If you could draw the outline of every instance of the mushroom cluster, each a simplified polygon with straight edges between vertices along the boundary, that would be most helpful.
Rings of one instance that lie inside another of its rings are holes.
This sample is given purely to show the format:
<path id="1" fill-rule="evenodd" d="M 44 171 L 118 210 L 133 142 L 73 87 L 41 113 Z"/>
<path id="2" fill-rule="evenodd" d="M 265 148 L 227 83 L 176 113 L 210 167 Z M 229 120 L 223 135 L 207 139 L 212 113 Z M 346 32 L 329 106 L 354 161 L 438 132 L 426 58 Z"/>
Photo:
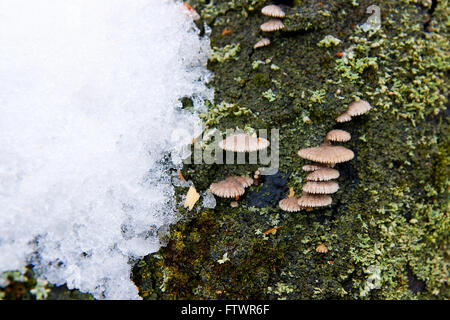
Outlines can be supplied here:
<path id="1" fill-rule="evenodd" d="M 346 162 L 354 159 L 354 152 L 351 150 L 342 146 L 331 144 L 333 143 L 348 142 L 351 138 L 350 133 L 340 129 L 333 129 L 327 133 L 323 143 L 320 146 L 301 149 L 298 151 L 298 155 L 303 158 L 314 162 L 301 167 L 304 171 L 309 172 L 306 177 L 307 182 L 303 185 L 301 197 L 297 199 L 291 192 L 288 198 L 281 200 L 279 203 L 280 208 L 285 211 L 292 212 L 308 208 L 328 206 L 332 203 L 332 199 L 330 195 L 338 191 L 339 187 L 338 183 L 333 180 L 338 178 L 340 174 L 338 170 L 334 169 L 335 164 Z M 351 103 L 346 111 L 335 120 L 338 122 L 343 122 L 351 120 L 355 116 L 362 115 L 370 110 L 370 105 L 367 101 L 359 100 Z M 297 200 L 297 206 L 292 205 L 295 200 Z"/>
<path id="2" fill-rule="evenodd" d="M 271 4 L 266 6 L 262 8 L 261 13 L 266 16 L 268 16 L 272 18 L 260 26 L 261 31 L 266 32 L 273 32 L 278 31 L 284 28 L 284 25 L 281 19 L 285 17 L 285 13 L 281 7 L 275 4 Z M 254 45 L 254 49 L 260 48 L 266 46 L 270 44 L 270 39 L 266 38 L 262 38 Z"/>
<path id="3" fill-rule="evenodd" d="M 244 133 L 237 133 L 229 136 L 219 143 L 219 147 L 225 151 L 238 152 L 253 152 L 266 149 L 271 143 L 266 139 L 255 135 L 251 136 Z M 209 188 L 210 192 L 217 196 L 227 198 L 234 198 L 238 200 L 240 196 L 245 193 L 245 189 L 254 183 L 254 179 L 244 176 L 231 176 L 217 183 L 212 183 Z M 260 177 L 255 174 L 256 179 Z"/>

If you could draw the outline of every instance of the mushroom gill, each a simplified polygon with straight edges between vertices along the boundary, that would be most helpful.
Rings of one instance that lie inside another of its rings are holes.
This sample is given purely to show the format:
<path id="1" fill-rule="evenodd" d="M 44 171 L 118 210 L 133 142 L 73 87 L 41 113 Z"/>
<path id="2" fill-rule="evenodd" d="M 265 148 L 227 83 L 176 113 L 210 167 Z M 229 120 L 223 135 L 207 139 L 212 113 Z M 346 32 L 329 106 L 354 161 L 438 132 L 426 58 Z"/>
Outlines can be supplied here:
<path id="1" fill-rule="evenodd" d="M 309 181 L 328 181 L 333 179 L 337 179 L 340 175 L 339 171 L 335 169 L 325 167 L 316 170 L 310 173 L 305 178 Z"/>
<path id="2" fill-rule="evenodd" d="M 272 19 L 264 23 L 260 26 L 260 29 L 264 32 L 272 32 L 280 30 L 284 28 L 284 25 L 280 19 Z"/>
<path id="3" fill-rule="evenodd" d="M 279 202 L 279 207 L 284 211 L 291 212 L 295 212 L 299 211 L 303 209 L 298 203 L 298 199 L 299 200 L 296 196 L 290 196 L 290 197 L 283 199 L 280 201 Z"/>
<path id="4" fill-rule="evenodd" d="M 232 176 L 228 178 L 231 180 L 233 180 L 237 182 L 243 186 L 245 188 L 246 188 L 253 184 L 253 179 L 249 177 L 243 176 Z"/>
<path id="5" fill-rule="evenodd" d="M 283 10 L 277 5 L 271 4 L 272 5 L 268 5 L 262 8 L 261 13 L 264 15 L 272 17 L 280 18 L 284 18 L 285 16 L 285 14 Z"/>
<path id="6" fill-rule="evenodd" d="M 303 186 L 302 191 L 312 194 L 330 194 L 334 193 L 338 191 L 339 187 L 338 183 L 331 181 L 318 182 L 314 181 L 309 181 Z"/>
<path id="7" fill-rule="evenodd" d="M 335 130 L 331 130 L 326 136 L 325 141 L 342 142 L 346 142 L 350 140 L 351 138 L 351 134 L 346 131 L 338 129 L 333 129 Z"/>
<path id="8" fill-rule="evenodd" d="M 339 163 L 348 161 L 354 158 L 354 154 L 353 151 L 342 146 L 334 146 L 326 142 L 318 147 L 314 147 L 302 149 L 298 151 L 298 155 L 302 158 L 320 163 L 331 164 Z"/>
<path id="9" fill-rule="evenodd" d="M 351 116 L 346 113 L 344 113 L 342 114 L 336 118 L 336 121 L 339 123 L 348 122 L 352 120 Z"/>
<path id="10" fill-rule="evenodd" d="M 220 181 L 216 183 L 212 183 L 209 188 L 210 192 L 220 197 L 229 198 L 234 198 L 242 195 L 246 192 L 244 186 L 233 177 L 229 177 L 224 180 Z"/>
<path id="11" fill-rule="evenodd" d="M 318 207 L 327 206 L 331 204 L 332 203 L 332 199 L 329 195 L 313 194 L 305 193 L 305 192 L 301 194 L 303 195 L 298 199 L 298 205 L 302 206 L 303 207 Z"/>
<path id="12" fill-rule="evenodd" d="M 253 47 L 255 49 L 267 46 L 272 42 L 269 41 L 271 40 L 267 38 L 263 38 L 261 39 L 256 43 L 255 44 Z"/>
<path id="13" fill-rule="evenodd" d="M 346 112 L 349 116 L 353 117 L 354 116 L 358 116 L 367 113 L 371 108 L 370 104 L 367 101 L 363 100 L 358 100 L 349 104 L 349 106 Z"/>

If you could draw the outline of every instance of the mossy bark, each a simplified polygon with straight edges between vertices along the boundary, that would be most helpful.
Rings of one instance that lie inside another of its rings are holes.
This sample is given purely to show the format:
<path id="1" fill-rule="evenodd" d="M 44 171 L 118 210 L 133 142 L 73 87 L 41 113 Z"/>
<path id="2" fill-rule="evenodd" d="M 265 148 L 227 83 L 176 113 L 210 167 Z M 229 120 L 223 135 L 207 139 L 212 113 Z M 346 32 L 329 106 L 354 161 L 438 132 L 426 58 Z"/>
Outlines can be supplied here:
<path id="1" fill-rule="evenodd" d="M 210 28 L 213 56 L 208 66 L 214 73 L 215 101 L 211 101 L 206 118 L 209 126 L 224 132 L 227 128 L 280 129 L 280 173 L 265 178 L 260 185 L 251 187 L 239 201 L 239 208 L 230 208 L 230 200 L 218 199 L 216 209 L 202 208 L 200 201 L 191 212 L 179 207 L 180 221 L 171 227 L 168 244 L 157 253 L 144 258 L 134 267 L 133 278 L 145 299 L 448 299 L 448 181 L 449 119 L 447 111 L 449 54 L 448 37 L 448 1 L 304 1 L 286 2 L 285 30 L 268 35 L 272 44 L 254 51 L 253 46 L 263 35 L 258 26 L 268 19 L 259 13 L 267 1 L 212 1 L 194 0 L 189 3 L 203 18 L 197 23 L 201 29 Z M 340 187 L 330 207 L 307 212 L 289 213 L 280 210 L 276 203 L 286 196 L 289 186 L 300 194 L 305 175 L 300 166 L 307 163 L 296 155 L 297 149 L 318 145 L 331 128 L 342 128 L 352 133 L 352 140 L 344 145 L 356 152 L 355 160 L 335 166 L 342 173 L 338 180 Z M 198 190 L 207 190 L 209 184 L 231 174 L 253 174 L 257 165 L 203 165 L 186 165 L 182 172 L 185 178 L 192 180 Z M 366 99 L 372 106 L 370 113 L 338 126 L 334 120 L 356 98 Z M 381 29 L 364 31 L 357 27 L 368 20 L 367 7 L 374 4 L 380 7 Z M 314 250 L 322 242 L 328 249 L 328 253 L 319 253 Z M 225 103 L 234 108 L 232 113 L 216 107 Z M 179 201 L 188 189 L 179 187 L 176 195 Z M 341 41 L 331 43 L 326 40 L 329 34 Z M 282 227 L 266 234 L 274 226 Z"/>

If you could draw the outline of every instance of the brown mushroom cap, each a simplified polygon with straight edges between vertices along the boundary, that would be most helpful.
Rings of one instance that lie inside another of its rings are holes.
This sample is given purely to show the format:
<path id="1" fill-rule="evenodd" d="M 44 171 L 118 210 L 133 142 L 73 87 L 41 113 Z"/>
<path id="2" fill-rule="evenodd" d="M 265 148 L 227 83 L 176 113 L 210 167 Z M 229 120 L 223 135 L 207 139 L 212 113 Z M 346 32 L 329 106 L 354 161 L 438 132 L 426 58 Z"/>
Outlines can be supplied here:
<path id="1" fill-rule="evenodd" d="M 268 5 L 262 8 L 261 13 L 264 15 L 274 17 L 281 18 L 285 17 L 285 14 L 283 10 L 277 5 L 271 4 L 272 5 Z"/>
<path id="2" fill-rule="evenodd" d="M 310 172 L 325 168 L 329 167 L 328 166 L 324 164 L 321 164 L 317 163 L 315 164 L 309 164 L 302 166 L 302 170 L 308 172 Z"/>
<path id="3" fill-rule="evenodd" d="M 263 38 L 261 39 L 256 43 L 255 44 L 253 47 L 255 49 L 260 48 L 266 46 L 268 46 L 271 42 L 270 43 L 270 39 L 267 38 Z"/>
<path id="4" fill-rule="evenodd" d="M 280 30 L 284 28 L 284 25 L 280 19 L 272 19 L 264 23 L 260 26 L 260 29 L 264 32 L 272 32 Z"/>
<path id="5" fill-rule="evenodd" d="M 367 101 L 363 100 L 358 100 L 349 104 L 349 106 L 346 112 L 349 116 L 353 117 L 354 116 L 358 116 L 367 113 L 371 108 L 370 104 Z"/>
<path id="6" fill-rule="evenodd" d="M 346 131 L 338 129 L 333 129 L 335 130 L 332 130 L 327 134 L 325 139 L 328 141 L 341 142 L 346 142 L 350 140 L 351 138 L 351 134 Z"/>
<path id="7" fill-rule="evenodd" d="M 210 192 L 220 197 L 229 198 L 233 198 L 237 196 L 241 196 L 245 191 L 245 189 L 242 184 L 237 181 L 234 177 L 228 177 L 226 179 L 216 183 L 212 183 L 210 186 Z"/>
<path id="8" fill-rule="evenodd" d="M 354 158 L 354 154 L 353 151 L 342 146 L 334 146 L 328 143 L 325 143 L 320 146 L 302 149 L 298 151 L 298 155 L 302 158 L 321 163 L 331 164 L 345 162 L 350 160 Z"/>
<path id="9" fill-rule="evenodd" d="M 339 171 L 335 169 L 325 167 L 316 170 L 310 173 L 305 178 L 309 181 L 328 181 L 332 179 L 337 179 L 340 175 Z"/>
<path id="10" fill-rule="evenodd" d="M 279 207 L 284 211 L 291 212 L 295 212 L 299 211 L 303 209 L 304 208 L 299 205 L 298 204 L 298 198 L 294 196 L 293 196 L 286 198 L 279 201 Z"/>
<path id="11" fill-rule="evenodd" d="M 328 248 L 322 243 L 320 244 L 316 247 L 316 252 L 321 253 L 326 253 L 328 252 Z"/>
<path id="12" fill-rule="evenodd" d="M 298 203 L 300 206 L 305 207 L 316 207 L 327 206 L 331 204 L 332 203 L 332 199 L 329 195 L 325 195 L 313 194 L 303 193 L 301 197 L 299 198 Z"/>
<path id="13" fill-rule="evenodd" d="M 352 119 L 350 115 L 345 112 L 345 113 L 342 114 L 336 118 L 336 121 L 340 123 L 351 121 L 351 119 Z"/>
<path id="14" fill-rule="evenodd" d="M 263 138 L 253 137 L 243 133 L 231 135 L 219 142 L 219 147 L 226 151 L 239 152 L 252 152 L 265 149 L 270 145 L 269 141 Z"/>
<path id="15" fill-rule="evenodd" d="M 314 181 L 309 181 L 303 186 L 302 191 L 312 194 L 331 194 L 337 192 L 339 188 L 339 186 L 337 182 L 331 181 L 318 182 Z"/>
<path id="16" fill-rule="evenodd" d="M 234 180 L 240 184 L 245 188 L 246 188 L 253 184 L 253 179 L 249 177 L 243 176 L 232 176 L 227 179 Z"/>

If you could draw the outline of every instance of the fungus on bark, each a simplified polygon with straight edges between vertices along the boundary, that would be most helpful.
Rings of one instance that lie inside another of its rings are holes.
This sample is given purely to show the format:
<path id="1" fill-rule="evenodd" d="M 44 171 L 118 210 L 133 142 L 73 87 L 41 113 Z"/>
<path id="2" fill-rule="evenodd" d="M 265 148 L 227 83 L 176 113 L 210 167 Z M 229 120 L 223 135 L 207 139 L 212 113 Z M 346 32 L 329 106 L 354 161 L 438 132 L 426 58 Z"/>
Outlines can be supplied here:
<path id="1" fill-rule="evenodd" d="M 328 252 L 328 248 L 325 246 L 326 245 L 322 243 L 320 244 L 316 247 L 316 252 L 321 253 L 326 253 Z"/>
<path id="2" fill-rule="evenodd" d="M 255 49 L 267 46 L 272 42 L 269 41 L 271 40 L 267 38 L 263 38 L 257 42 L 253 47 Z"/>
<path id="3" fill-rule="evenodd" d="M 332 202 L 332 198 L 328 195 L 315 194 L 311 194 L 304 192 L 303 192 L 301 197 L 298 200 L 298 204 L 303 207 L 318 207 L 327 206 L 331 204 Z"/>
<path id="4" fill-rule="evenodd" d="M 302 149 L 298 151 L 298 155 L 303 158 L 309 160 L 316 162 L 328 164 L 332 164 L 345 162 L 350 160 L 354 158 L 354 154 L 353 151 L 342 146 L 332 146 L 329 142 L 325 142 L 318 147 L 314 147 Z"/>
<path id="5" fill-rule="evenodd" d="M 253 184 L 253 179 L 248 177 L 242 176 L 231 176 L 223 180 L 216 183 L 212 183 L 209 188 L 210 192 L 220 197 L 229 198 L 235 198 L 240 196 L 244 194 L 246 188 Z"/>
<path id="6" fill-rule="evenodd" d="M 260 26 L 260 29 L 264 32 L 272 32 L 280 30 L 284 28 L 284 25 L 280 19 L 272 19 L 264 23 Z"/>
<path id="7" fill-rule="evenodd" d="M 333 129 L 335 130 L 331 130 L 326 136 L 325 141 L 342 142 L 346 142 L 350 140 L 351 138 L 351 134 L 346 131 L 338 129 Z"/>
<path id="8" fill-rule="evenodd" d="M 335 169 L 325 167 L 316 170 L 310 173 L 305 178 L 309 181 L 328 181 L 333 179 L 337 179 L 340 175 L 339 171 Z"/>
<path id="9" fill-rule="evenodd" d="M 268 5 L 262 8 L 261 12 L 262 14 L 267 16 L 279 18 L 283 18 L 285 17 L 285 13 L 278 5 L 272 4 L 270 5 Z"/>
<path id="10" fill-rule="evenodd" d="M 338 183 L 331 181 L 315 182 L 317 181 L 309 181 L 303 186 L 302 191 L 312 194 L 330 194 L 334 193 L 338 191 L 339 187 Z"/>
<path id="11" fill-rule="evenodd" d="M 293 188 L 290 188 L 290 193 L 288 197 L 279 201 L 279 206 L 283 211 L 292 212 L 296 212 L 305 209 L 298 204 L 298 199 L 295 195 Z"/>

